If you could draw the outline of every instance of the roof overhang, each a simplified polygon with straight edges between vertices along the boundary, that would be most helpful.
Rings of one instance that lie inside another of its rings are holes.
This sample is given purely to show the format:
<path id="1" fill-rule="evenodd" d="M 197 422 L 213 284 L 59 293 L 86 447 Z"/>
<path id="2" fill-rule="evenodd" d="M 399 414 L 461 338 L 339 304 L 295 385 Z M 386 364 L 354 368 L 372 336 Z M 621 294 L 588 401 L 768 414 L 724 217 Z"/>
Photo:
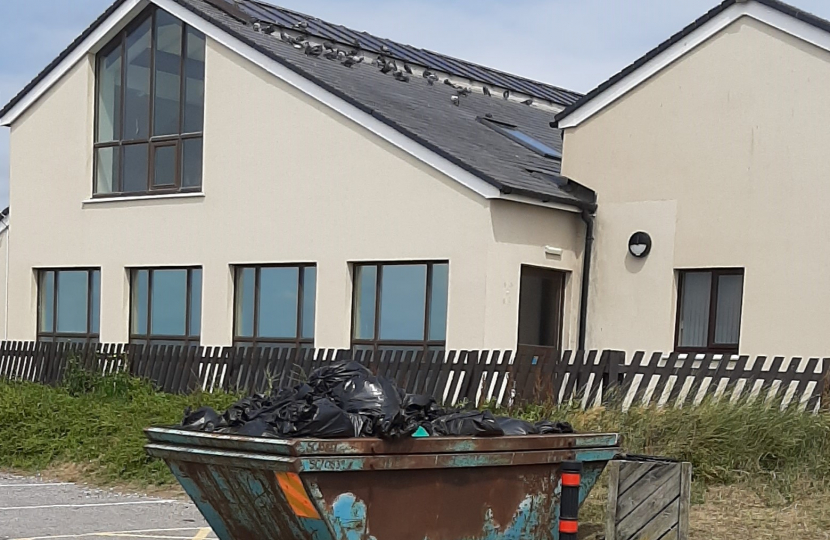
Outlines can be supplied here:
<path id="1" fill-rule="evenodd" d="M 107 43 L 131 20 L 150 4 L 150 0 L 118 0 L 75 41 L 65 50 L 38 76 L 0 111 L 0 126 L 9 126 L 22 115 L 80 61 L 89 54 L 96 52 Z"/>
<path id="2" fill-rule="evenodd" d="M 820 48 L 830 51 L 830 33 L 826 27 L 830 23 L 775 0 L 727 0 L 698 21 L 669 40 L 670 46 L 661 45 L 592 91 L 557 115 L 551 125 L 563 129 L 576 127 L 618 100 L 734 22 L 744 17 L 752 18 Z"/>
<path id="3" fill-rule="evenodd" d="M 537 199 L 530 194 L 511 194 L 489 179 L 485 179 L 436 151 L 423 145 L 387 122 L 381 117 L 361 108 L 330 91 L 276 59 L 270 56 L 174 0 L 118 0 L 31 83 L 0 112 L 0 126 L 9 126 L 18 119 L 39 99 L 81 60 L 105 46 L 111 39 L 148 5 L 154 4 L 293 87 L 351 120 L 396 147 L 475 192 L 486 199 L 503 199 L 574 212 L 585 210 L 585 204 L 551 196 Z"/>

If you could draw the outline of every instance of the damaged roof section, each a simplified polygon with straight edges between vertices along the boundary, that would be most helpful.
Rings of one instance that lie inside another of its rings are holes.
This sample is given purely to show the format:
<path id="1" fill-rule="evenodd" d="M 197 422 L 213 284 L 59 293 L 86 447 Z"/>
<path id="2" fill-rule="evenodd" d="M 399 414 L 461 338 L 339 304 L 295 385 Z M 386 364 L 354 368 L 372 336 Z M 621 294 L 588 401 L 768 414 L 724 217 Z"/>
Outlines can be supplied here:
<path id="1" fill-rule="evenodd" d="M 330 92 L 377 118 L 418 143 L 499 189 L 503 194 L 528 197 L 544 202 L 558 203 L 582 209 L 595 209 L 596 195 L 588 189 L 568 189 L 576 183 L 560 177 L 561 159 L 544 156 L 482 123 L 478 118 L 493 118 L 516 127 L 523 133 L 561 153 L 561 133 L 549 126 L 551 112 L 506 98 L 503 93 L 479 93 L 464 85 L 440 78 L 429 68 L 396 60 L 388 54 L 371 55 L 354 47 L 345 48 L 300 32 L 287 33 L 278 26 L 271 27 L 258 21 L 243 21 L 230 12 L 215 5 L 225 0 L 175 0 L 180 4 L 232 35 Z M 292 23 L 293 30 L 302 30 L 303 26 Z"/>
<path id="2" fill-rule="evenodd" d="M 205 0 L 209 3 L 224 10 L 242 22 L 252 24 L 256 22 L 274 24 L 280 28 L 297 30 L 312 38 L 377 54 L 382 54 L 395 60 L 425 67 L 431 70 L 486 84 L 499 89 L 498 93 L 506 89 L 513 93 L 548 101 L 560 107 L 566 107 L 582 97 L 580 93 L 575 92 L 445 55 L 327 22 L 315 17 L 255 0 Z"/>

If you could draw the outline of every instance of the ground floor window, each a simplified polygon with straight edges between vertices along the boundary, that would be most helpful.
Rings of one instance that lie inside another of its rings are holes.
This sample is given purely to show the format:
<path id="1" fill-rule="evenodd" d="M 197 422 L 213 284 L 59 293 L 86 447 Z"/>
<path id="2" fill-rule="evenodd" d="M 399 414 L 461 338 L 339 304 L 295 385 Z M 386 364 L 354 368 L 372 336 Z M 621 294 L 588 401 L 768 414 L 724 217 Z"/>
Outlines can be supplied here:
<path id="1" fill-rule="evenodd" d="M 269 266 L 238 266 L 234 268 L 235 282 L 234 343 L 238 346 L 253 346 L 286 345 L 301 348 L 313 348 L 314 339 L 317 267 L 311 265 L 291 265 Z"/>
<path id="2" fill-rule="evenodd" d="M 522 266 L 519 299 L 518 341 L 519 347 L 550 347 L 559 350 L 562 344 L 564 301 L 565 272 L 549 269 L 527 266 Z"/>
<path id="3" fill-rule="evenodd" d="M 684 270 L 679 272 L 676 335 L 676 350 L 683 352 L 710 352 L 737 353 L 739 344 L 742 304 L 744 269 Z"/>
<path id="4" fill-rule="evenodd" d="M 355 349 L 381 350 L 389 348 L 419 351 L 443 350 L 446 345 L 448 290 L 448 262 L 401 262 L 395 263 L 354 264 L 352 342 Z"/>
<path id="5" fill-rule="evenodd" d="M 100 315 L 100 269 L 45 269 L 38 271 L 38 340 L 60 342 L 97 342 L 99 337 Z"/>
<path id="6" fill-rule="evenodd" d="M 201 328 L 202 268 L 159 268 L 153 269 L 137 268 L 131 270 L 130 343 L 148 344 L 199 345 Z"/>

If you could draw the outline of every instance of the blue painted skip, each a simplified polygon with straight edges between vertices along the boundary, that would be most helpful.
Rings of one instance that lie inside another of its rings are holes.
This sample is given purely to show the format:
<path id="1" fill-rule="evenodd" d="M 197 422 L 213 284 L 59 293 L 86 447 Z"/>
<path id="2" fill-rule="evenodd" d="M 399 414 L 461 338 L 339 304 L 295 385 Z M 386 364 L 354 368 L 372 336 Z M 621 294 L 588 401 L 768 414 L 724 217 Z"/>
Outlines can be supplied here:
<path id="1" fill-rule="evenodd" d="M 500 526 L 495 521 L 491 510 L 487 509 L 482 526 L 482 534 L 473 538 L 461 538 L 457 540 L 531 540 L 536 538 L 545 514 L 544 510 L 550 503 L 545 494 L 538 493 L 533 495 L 528 495 L 520 504 L 511 523 L 505 526 Z M 367 511 L 366 504 L 350 493 L 344 493 L 337 497 L 327 513 L 327 518 L 332 527 L 336 540 L 396 540 L 394 539 L 378 539 L 371 535 L 370 525 L 367 519 Z"/>
<path id="2" fill-rule="evenodd" d="M 220 516 L 215 507 L 207 500 L 202 495 L 201 489 L 178 467 L 176 463 L 169 462 L 168 464 L 172 472 L 190 498 L 195 504 L 220 540 L 235 540 L 230 535 L 223 520 Z"/>

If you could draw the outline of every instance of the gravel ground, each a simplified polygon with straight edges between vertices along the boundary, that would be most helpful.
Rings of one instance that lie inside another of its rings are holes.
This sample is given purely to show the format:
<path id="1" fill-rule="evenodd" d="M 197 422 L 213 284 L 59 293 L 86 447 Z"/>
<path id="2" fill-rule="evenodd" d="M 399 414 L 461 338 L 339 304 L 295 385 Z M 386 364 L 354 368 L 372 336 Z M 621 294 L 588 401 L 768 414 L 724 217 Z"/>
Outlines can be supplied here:
<path id="1" fill-rule="evenodd" d="M 120 540 L 143 540 L 158 539 L 207 540 L 216 538 L 192 503 L 182 500 L 153 498 L 138 494 L 120 493 L 67 483 L 46 482 L 38 478 L 26 478 L 0 474 L 0 540 L 33 540 L 85 538 L 106 538 Z"/>

